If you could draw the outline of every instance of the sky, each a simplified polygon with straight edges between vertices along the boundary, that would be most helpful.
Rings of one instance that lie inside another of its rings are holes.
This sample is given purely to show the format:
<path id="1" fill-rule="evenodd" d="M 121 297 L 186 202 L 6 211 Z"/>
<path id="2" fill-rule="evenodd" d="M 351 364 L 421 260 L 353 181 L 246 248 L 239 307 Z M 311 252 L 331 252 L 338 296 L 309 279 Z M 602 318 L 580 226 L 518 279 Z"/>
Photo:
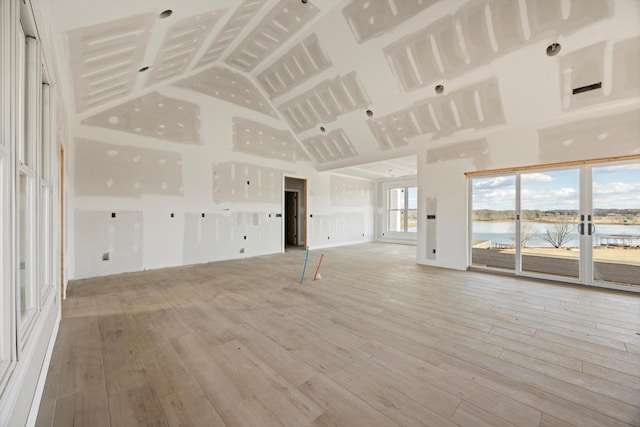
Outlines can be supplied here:
<path id="1" fill-rule="evenodd" d="M 561 209 L 572 209 L 577 210 L 579 206 L 579 169 L 562 170 L 522 173 L 521 178 L 521 209 L 525 210 L 530 209 L 548 210 Z M 621 165 L 592 167 L 593 209 L 620 209 L 629 208 L 640 209 L 640 162 Z M 477 178 L 473 180 L 473 209 L 515 210 L 515 175 L 484 178 Z"/>

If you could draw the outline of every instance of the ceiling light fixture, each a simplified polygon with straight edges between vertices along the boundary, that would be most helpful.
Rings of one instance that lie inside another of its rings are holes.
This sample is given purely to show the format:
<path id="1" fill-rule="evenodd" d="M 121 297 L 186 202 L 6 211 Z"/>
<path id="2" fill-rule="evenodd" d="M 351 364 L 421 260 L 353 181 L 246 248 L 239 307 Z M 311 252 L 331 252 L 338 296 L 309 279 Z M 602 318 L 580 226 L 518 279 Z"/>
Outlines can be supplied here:
<path id="1" fill-rule="evenodd" d="M 373 116 L 373 112 L 372 110 L 368 110 L 367 109 L 366 114 L 368 117 L 372 117 Z"/>
<path id="2" fill-rule="evenodd" d="M 556 56 L 561 50 L 561 45 L 558 43 L 553 43 L 548 46 L 547 45 L 546 52 L 547 56 Z"/>
<path id="3" fill-rule="evenodd" d="M 173 14 L 173 11 L 171 9 L 167 9 L 160 13 L 159 17 L 162 19 L 165 19 L 169 17 Z"/>
<path id="4" fill-rule="evenodd" d="M 139 72 L 143 72 L 147 71 L 150 67 L 149 66 L 145 66 L 141 68 L 137 71 Z"/>
<path id="5" fill-rule="evenodd" d="M 435 92 L 438 94 L 442 94 L 444 91 L 444 86 L 440 84 L 439 84 L 435 86 Z"/>
<path id="6" fill-rule="evenodd" d="M 321 126 L 320 129 L 320 131 L 324 133 L 326 131 L 325 127 Z"/>
<path id="7" fill-rule="evenodd" d="M 307 4 L 308 0 L 302 0 L 300 1 L 304 4 Z"/>

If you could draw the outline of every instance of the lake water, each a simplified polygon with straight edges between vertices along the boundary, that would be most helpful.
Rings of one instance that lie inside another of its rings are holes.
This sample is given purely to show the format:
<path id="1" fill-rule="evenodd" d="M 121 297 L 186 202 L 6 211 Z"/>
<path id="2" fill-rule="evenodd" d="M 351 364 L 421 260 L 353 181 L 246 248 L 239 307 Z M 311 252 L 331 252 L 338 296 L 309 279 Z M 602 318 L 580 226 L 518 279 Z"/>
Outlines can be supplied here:
<path id="1" fill-rule="evenodd" d="M 506 222 L 473 221 L 472 235 L 474 240 L 491 240 L 493 247 L 497 244 L 511 245 L 515 245 L 515 222 Z M 596 230 L 594 244 L 598 244 L 597 235 L 621 235 L 640 236 L 640 225 L 595 224 Z M 534 237 L 527 242 L 527 247 L 550 247 L 551 245 L 541 237 L 546 234 L 546 229 L 553 226 L 553 223 L 527 222 L 534 228 Z M 577 231 L 577 225 L 574 225 L 571 239 L 563 246 L 568 247 L 575 247 L 579 246 L 579 235 Z"/>

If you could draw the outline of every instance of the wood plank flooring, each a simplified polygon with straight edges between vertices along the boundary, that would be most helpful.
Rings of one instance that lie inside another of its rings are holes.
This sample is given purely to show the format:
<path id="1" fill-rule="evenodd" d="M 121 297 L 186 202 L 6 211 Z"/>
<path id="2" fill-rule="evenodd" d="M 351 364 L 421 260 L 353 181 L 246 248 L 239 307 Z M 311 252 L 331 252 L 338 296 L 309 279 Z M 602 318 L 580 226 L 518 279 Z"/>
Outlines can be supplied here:
<path id="1" fill-rule="evenodd" d="M 70 284 L 36 426 L 439 426 L 640 426 L 640 295 L 484 274 L 415 266 L 415 246 L 370 244 L 324 250 L 320 281 L 311 280 L 321 252 L 311 252 L 305 284 L 298 284 L 304 257 L 304 251 L 246 259 L 82 280 Z"/>

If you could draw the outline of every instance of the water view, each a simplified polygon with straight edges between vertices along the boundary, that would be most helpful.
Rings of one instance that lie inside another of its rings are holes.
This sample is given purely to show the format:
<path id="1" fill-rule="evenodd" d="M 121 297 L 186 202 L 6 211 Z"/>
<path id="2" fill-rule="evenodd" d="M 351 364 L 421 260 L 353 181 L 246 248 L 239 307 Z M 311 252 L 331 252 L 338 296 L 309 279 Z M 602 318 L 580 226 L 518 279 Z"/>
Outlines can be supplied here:
<path id="1" fill-rule="evenodd" d="M 472 225 L 472 237 L 474 241 L 491 241 L 491 247 L 509 247 L 515 245 L 515 222 L 511 221 L 474 221 Z M 608 224 L 595 224 L 596 230 L 593 242 L 595 246 L 610 244 L 614 241 L 610 236 L 628 236 L 630 246 L 640 246 L 640 225 Z M 528 224 L 530 237 L 526 242 L 526 247 L 551 247 L 550 243 L 544 239 L 547 229 L 553 227 L 553 223 L 545 222 L 523 222 L 523 224 Z M 577 231 L 577 225 L 572 224 L 570 234 L 566 242 L 562 247 L 575 247 L 579 246 L 579 235 Z"/>

